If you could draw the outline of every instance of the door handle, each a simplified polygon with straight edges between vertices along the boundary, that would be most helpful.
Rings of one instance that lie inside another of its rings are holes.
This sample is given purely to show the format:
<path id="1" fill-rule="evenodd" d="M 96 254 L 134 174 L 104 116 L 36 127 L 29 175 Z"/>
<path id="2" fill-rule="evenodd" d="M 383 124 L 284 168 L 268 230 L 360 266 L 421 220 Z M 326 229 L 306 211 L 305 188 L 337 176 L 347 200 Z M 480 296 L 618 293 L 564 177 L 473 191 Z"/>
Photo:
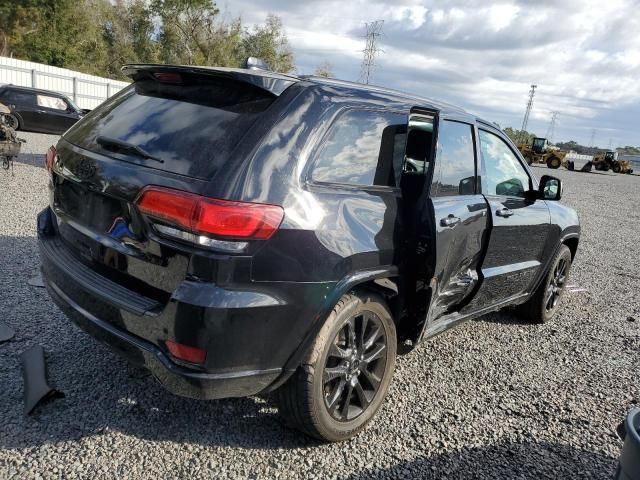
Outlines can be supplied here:
<path id="1" fill-rule="evenodd" d="M 509 217 L 513 215 L 514 213 L 511 209 L 505 208 L 501 208 L 503 209 L 499 209 L 496 211 L 496 215 L 502 217 Z"/>
<path id="2" fill-rule="evenodd" d="M 439 224 L 443 227 L 453 227 L 461 221 L 459 217 L 455 217 L 452 213 L 446 217 L 441 219 Z"/>
<path id="3" fill-rule="evenodd" d="M 37 109 L 39 110 L 35 110 L 37 111 L 35 112 L 40 114 L 47 113 L 43 110 Z"/>

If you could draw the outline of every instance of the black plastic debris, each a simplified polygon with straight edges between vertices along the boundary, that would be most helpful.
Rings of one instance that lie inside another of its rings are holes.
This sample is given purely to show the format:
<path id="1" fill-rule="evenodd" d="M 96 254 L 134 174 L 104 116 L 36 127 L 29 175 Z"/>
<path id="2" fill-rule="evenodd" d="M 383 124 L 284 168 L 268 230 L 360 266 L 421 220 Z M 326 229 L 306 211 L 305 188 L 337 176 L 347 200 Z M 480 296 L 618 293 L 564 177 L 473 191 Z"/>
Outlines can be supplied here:
<path id="1" fill-rule="evenodd" d="M 27 415 L 31 413 L 37 405 L 43 401 L 58 398 L 64 397 L 64 393 L 54 389 L 49 386 L 46 378 L 47 372 L 43 348 L 39 344 L 22 353 L 21 357 L 23 366 L 24 390 L 24 414 Z"/>
<path id="2" fill-rule="evenodd" d="M 9 326 L 1 322 L 0 323 L 0 343 L 5 342 L 11 339 L 15 335 L 15 331 Z"/>
<path id="3" fill-rule="evenodd" d="M 626 419 L 623 423 L 623 428 L 618 427 L 618 434 L 623 438 L 624 443 L 617 470 L 614 480 L 640 480 L 640 408 L 635 408 L 630 411 Z"/>
<path id="4" fill-rule="evenodd" d="M 38 274 L 28 279 L 27 282 L 30 286 L 33 286 L 39 288 L 44 288 L 45 286 L 42 279 L 41 274 L 38 273 Z"/>

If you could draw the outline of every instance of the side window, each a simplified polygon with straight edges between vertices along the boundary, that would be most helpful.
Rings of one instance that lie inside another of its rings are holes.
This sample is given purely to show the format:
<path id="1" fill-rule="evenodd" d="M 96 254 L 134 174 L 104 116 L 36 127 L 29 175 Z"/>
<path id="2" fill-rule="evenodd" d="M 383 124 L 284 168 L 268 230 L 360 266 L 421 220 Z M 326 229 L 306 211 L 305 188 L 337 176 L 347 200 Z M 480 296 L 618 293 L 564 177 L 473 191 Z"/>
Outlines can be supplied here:
<path id="1" fill-rule="evenodd" d="M 316 182 L 335 183 L 368 186 L 374 185 L 396 187 L 398 183 L 399 173 L 402 167 L 406 138 L 407 116 L 398 113 L 360 110 L 350 110 L 341 114 L 333 124 L 316 157 L 311 177 Z"/>
<path id="2" fill-rule="evenodd" d="M 470 195 L 475 194 L 476 177 L 473 127 L 465 123 L 444 120 L 440 125 L 438 136 L 438 143 L 434 176 L 431 191 L 433 196 Z"/>
<path id="3" fill-rule="evenodd" d="M 17 105 L 31 105 L 31 106 L 35 104 L 35 94 L 25 92 L 8 90 L 6 95 L 5 95 L 7 102 L 16 104 Z"/>
<path id="4" fill-rule="evenodd" d="M 37 105 L 43 107 L 58 110 L 63 110 L 61 111 L 67 110 L 68 106 L 66 102 L 62 98 L 44 95 L 37 95 Z"/>
<path id="5" fill-rule="evenodd" d="M 526 171 L 516 156 L 504 141 L 498 136 L 483 130 L 480 130 L 479 136 L 485 171 L 484 185 L 485 185 L 485 194 L 494 195 L 520 197 L 525 197 L 525 193 L 530 189 L 530 179 Z"/>

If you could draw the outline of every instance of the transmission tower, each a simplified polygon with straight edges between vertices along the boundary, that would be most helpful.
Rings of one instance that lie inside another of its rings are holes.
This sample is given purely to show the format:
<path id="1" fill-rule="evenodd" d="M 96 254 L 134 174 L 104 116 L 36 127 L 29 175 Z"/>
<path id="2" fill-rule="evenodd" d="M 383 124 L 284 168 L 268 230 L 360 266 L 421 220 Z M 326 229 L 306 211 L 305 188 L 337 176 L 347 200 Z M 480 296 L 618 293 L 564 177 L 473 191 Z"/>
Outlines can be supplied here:
<path id="1" fill-rule="evenodd" d="M 530 114 L 533 104 L 533 100 L 537 86 L 537 85 L 532 84 L 529 93 L 529 98 L 527 104 L 525 113 L 521 129 L 521 136 L 525 134 Z"/>
<path id="2" fill-rule="evenodd" d="M 594 146 L 594 142 L 596 134 L 596 130 L 594 129 L 592 129 L 591 134 L 589 145 L 592 149 Z"/>
<path id="3" fill-rule="evenodd" d="M 546 138 L 548 139 L 549 143 L 553 143 L 553 138 L 555 130 L 556 121 L 559 113 L 558 111 L 552 111 L 551 114 L 552 114 L 550 123 L 546 133 Z"/>
<path id="4" fill-rule="evenodd" d="M 373 70 L 375 67 L 375 61 L 376 55 L 380 50 L 377 46 L 377 39 L 382 34 L 383 20 L 376 20 L 378 21 L 370 22 L 365 24 L 366 30 L 366 45 L 363 51 L 364 56 L 362 61 L 361 70 L 359 78 L 359 83 L 369 84 L 369 82 L 372 77 Z"/>

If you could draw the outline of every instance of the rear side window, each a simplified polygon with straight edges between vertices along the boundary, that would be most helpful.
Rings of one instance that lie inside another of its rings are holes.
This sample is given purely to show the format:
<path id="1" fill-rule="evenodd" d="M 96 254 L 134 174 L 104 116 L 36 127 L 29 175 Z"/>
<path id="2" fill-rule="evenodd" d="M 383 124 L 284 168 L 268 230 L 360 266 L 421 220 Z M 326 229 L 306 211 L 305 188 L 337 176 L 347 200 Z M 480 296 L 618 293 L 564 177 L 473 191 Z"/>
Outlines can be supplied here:
<path id="1" fill-rule="evenodd" d="M 120 149 L 113 147 L 119 144 L 139 147 L 152 157 L 162 162 L 142 160 L 149 167 L 200 178 L 209 179 L 218 170 L 228 164 L 235 149 L 252 126 L 276 98 L 270 92 L 242 82 L 219 77 L 184 73 L 170 76 L 171 83 L 158 81 L 149 74 L 102 104 L 67 134 L 64 138 L 78 146 L 126 160 L 137 162 L 142 161 L 131 153 L 133 149 Z"/>
<path id="2" fill-rule="evenodd" d="M 14 103 L 18 105 L 35 105 L 35 95 L 31 93 L 23 92 L 19 91 L 7 90 L 7 92 L 3 98 L 10 103 Z"/>
<path id="3" fill-rule="evenodd" d="M 444 120 L 440 125 L 438 136 L 438 145 L 436 157 L 436 169 L 431 191 L 433 196 L 470 195 L 475 193 L 475 152 L 472 126 L 465 123 Z"/>
<path id="4" fill-rule="evenodd" d="M 311 176 L 314 182 L 346 184 L 365 186 L 383 186 L 396 187 L 402 167 L 406 142 L 407 116 L 402 114 L 390 112 L 361 110 L 348 110 L 340 115 L 332 126 L 317 154 Z"/>
<path id="5" fill-rule="evenodd" d="M 479 134 L 481 149 L 485 172 L 484 181 L 484 189 L 486 194 L 490 195 L 509 196 L 523 198 L 530 187 L 530 180 L 528 175 L 524 168 L 514 153 L 500 137 L 480 129 Z"/>

